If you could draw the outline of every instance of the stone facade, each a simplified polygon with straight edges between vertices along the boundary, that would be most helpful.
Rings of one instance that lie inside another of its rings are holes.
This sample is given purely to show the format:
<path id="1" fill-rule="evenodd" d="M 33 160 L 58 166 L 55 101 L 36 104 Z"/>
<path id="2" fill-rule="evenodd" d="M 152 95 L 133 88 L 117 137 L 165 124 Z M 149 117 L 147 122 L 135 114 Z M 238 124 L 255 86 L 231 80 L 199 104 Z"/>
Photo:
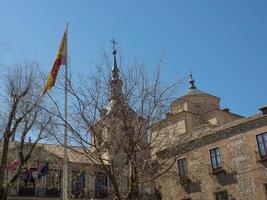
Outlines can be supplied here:
<path id="1" fill-rule="evenodd" d="M 157 152 L 155 159 L 164 160 L 171 158 L 178 159 L 168 172 L 159 177 L 156 181 L 157 189 L 161 194 L 163 200 L 263 200 L 267 200 L 267 116 L 266 108 L 263 113 L 245 118 L 231 112 L 227 109 L 220 109 L 220 98 L 206 93 L 197 89 L 191 75 L 190 82 L 190 87 L 187 93 L 171 103 L 171 112 L 166 113 L 166 118 L 157 123 L 153 127 L 151 138 L 155 141 L 153 150 Z M 119 78 L 119 71 L 117 67 L 115 50 L 114 54 L 114 66 L 112 71 L 111 90 L 111 97 L 109 103 L 103 110 L 100 118 L 96 124 L 89 128 L 94 135 L 92 139 L 94 146 L 101 150 L 101 155 L 107 156 L 110 163 L 106 163 L 108 167 L 113 163 L 114 173 L 118 173 L 119 191 L 124 194 L 128 191 L 127 180 L 128 176 L 127 171 L 129 160 L 123 152 L 117 148 L 123 143 L 131 142 L 123 137 L 129 130 L 122 132 L 121 122 L 127 118 L 134 133 L 136 128 L 140 129 L 140 124 L 145 124 L 145 120 L 137 116 L 135 112 L 125 103 L 122 93 L 122 82 Z M 12 188 L 11 195 L 17 196 L 26 191 L 32 196 L 60 196 L 62 169 L 64 150 L 61 145 L 38 144 L 28 165 L 33 168 L 38 162 L 41 166 L 49 162 L 49 173 L 42 177 L 35 179 L 34 183 L 24 184 L 22 176 Z M 114 192 L 106 173 L 98 168 L 85 156 L 78 153 L 81 149 L 77 148 L 73 151 L 68 150 L 69 184 L 69 192 L 72 197 L 82 197 L 86 199 L 95 198 L 107 198 Z M 257 136 L 266 133 L 265 155 L 260 155 Z M 138 190 L 147 194 L 155 193 L 154 183 L 144 185 L 138 185 Z M 136 157 L 137 163 L 142 163 L 144 156 L 152 151 L 144 151 L 139 152 Z M 16 159 L 16 143 L 10 146 L 11 151 L 9 161 Z M 83 172 L 84 178 L 84 183 L 81 190 L 77 191 L 78 178 Z M 140 138 L 140 149 L 148 144 L 147 138 Z M 13 176 L 11 171 L 8 177 Z M 89 149 L 94 152 L 94 147 Z M 133 139 L 136 135 L 130 135 Z M 103 192 L 107 194 L 98 195 Z M 152 195 L 156 200 L 156 195 Z"/>
<path id="2" fill-rule="evenodd" d="M 144 160 L 148 160 L 150 151 L 147 134 L 147 122 L 130 108 L 122 92 L 122 86 L 123 82 L 120 78 L 116 58 L 116 50 L 114 46 L 113 53 L 114 61 L 110 83 L 110 88 L 111 92 L 108 104 L 101 110 L 99 119 L 91 126 L 88 129 L 91 135 L 92 147 L 70 147 L 67 152 L 68 158 L 68 194 L 74 198 L 95 199 L 115 199 L 116 188 L 125 200 L 128 196 L 141 198 L 149 196 L 151 200 L 154 196 L 154 182 L 150 181 L 150 177 L 144 171 L 149 164 L 144 165 Z M 33 196 L 37 197 L 52 196 L 58 197 L 61 195 L 62 181 L 62 170 L 64 154 L 64 147 L 60 145 L 38 144 L 32 155 L 31 160 L 27 163 L 29 167 L 23 171 L 32 173 L 37 163 L 41 166 L 47 163 L 49 164 L 49 172 L 45 175 L 39 178 L 34 178 L 34 180 L 25 182 L 25 177 L 22 176 L 12 188 L 11 195 L 16 196 Z M 16 152 L 16 144 L 14 144 L 10 152 L 9 162 L 16 159 L 13 155 L 19 155 Z M 81 174 L 84 177 L 82 187 L 78 187 Z M 13 177 L 10 172 L 9 177 Z M 116 185 L 119 187 L 112 187 Z"/>
<path id="3" fill-rule="evenodd" d="M 102 109 L 100 118 L 98 120 L 90 129 L 93 141 L 95 151 L 108 156 L 108 163 L 111 169 L 112 177 L 115 177 L 118 185 L 118 190 L 123 198 L 127 198 L 130 188 L 135 193 L 139 195 L 147 195 L 152 196 L 154 191 L 154 185 L 146 183 L 149 178 L 144 173 L 144 160 L 149 156 L 149 147 L 147 139 L 147 124 L 146 120 L 139 116 L 129 105 L 122 91 L 122 85 L 123 83 L 119 75 L 119 70 L 117 66 L 116 55 L 116 50 L 113 48 L 114 64 L 113 62 L 112 76 L 110 82 L 111 93 L 108 104 Z M 145 181 L 146 185 L 140 183 Z M 135 181 L 139 178 L 139 182 Z"/>
<path id="4" fill-rule="evenodd" d="M 10 195 L 13 196 L 17 196 L 48 197 L 60 197 L 61 193 L 62 175 L 62 168 L 64 149 L 61 145 L 42 144 L 38 144 L 33 153 L 31 158 L 28 162 L 22 174 L 12 188 Z M 95 173 L 98 169 L 91 165 L 89 160 L 85 157 L 78 153 L 68 150 L 68 177 L 69 195 L 73 197 L 77 197 L 90 198 L 95 196 Z M 36 168 L 38 164 L 40 170 L 47 162 L 49 165 L 49 170 L 47 174 L 41 177 L 38 177 L 33 175 L 33 179 L 28 181 L 25 180 L 25 173 L 32 168 Z M 16 143 L 14 143 L 10 145 L 11 147 L 9 157 L 10 162 L 13 160 L 17 159 L 15 155 L 17 155 L 16 149 L 17 151 Z M 78 182 L 78 178 L 82 172 L 84 175 L 84 185 L 78 190 L 77 186 Z M 6 178 L 11 178 L 15 172 L 11 171 L 8 171 L 8 177 Z M 75 149 L 79 151 L 78 147 Z M 31 145 L 30 143 L 26 145 Z"/>
<path id="5" fill-rule="evenodd" d="M 184 199 L 201 200 L 227 199 L 232 200 L 267 200 L 267 167 L 266 159 L 260 156 L 256 136 L 267 132 L 267 115 L 259 114 L 245 118 L 230 112 L 228 108 L 221 111 L 219 98 L 205 93 L 197 89 L 194 85 L 194 81 L 191 76 L 189 91 L 183 96 L 174 101 L 171 105 L 172 111 L 161 123 L 167 124 L 171 127 L 177 115 L 180 121 L 185 121 L 184 131 L 180 132 L 175 139 L 175 143 L 167 147 L 158 154 L 160 159 L 166 159 L 170 157 L 177 157 L 177 162 L 169 172 L 157 180 L 157 185 L 162 195 L 162 199 L 167 200 L 180 200 Z M 185 174 L 180 174 L 185 170 L 178 167 L 178 162 L 184 159 L 186 163 L 186 169 Z M 220 153 L 214 157 L 218 160 L 214 163 L 213 150 Z M 161 131 L 162 127 L 158 125 L 154 133 Z M 219 167 L 214 168 L 214 164 L 219 163 Z"/>

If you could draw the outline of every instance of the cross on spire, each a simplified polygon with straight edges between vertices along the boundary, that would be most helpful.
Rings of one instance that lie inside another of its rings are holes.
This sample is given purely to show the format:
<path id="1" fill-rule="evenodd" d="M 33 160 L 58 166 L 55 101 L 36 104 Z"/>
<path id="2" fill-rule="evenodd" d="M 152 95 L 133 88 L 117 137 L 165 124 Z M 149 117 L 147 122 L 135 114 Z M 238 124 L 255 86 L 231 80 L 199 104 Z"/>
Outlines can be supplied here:
<path id="1" fill-rule="evenodd" d="M 113 38 L 110 42 L 112 43 L 113 47 L 112 46 L 113 52 L 114 62 L 112 70 L 113 75 L 113 79 L 118 79 L 119 75 L 118 76 L 119 72 L 117 65 L 116 56 L 117 51 L 116 48 L 117 41 L 116 43 L 114 36 Z"/>
<path id="2" fill-rule="evenodd" d="M 115 55 L 117 50 L 116 49 L 116 45 L 119 43 L 116 42 L 114 36 L 113 38 L 110 42 L 112 43 L 113 47 L 112 46 L 113 51 L 113 55 Z"/>

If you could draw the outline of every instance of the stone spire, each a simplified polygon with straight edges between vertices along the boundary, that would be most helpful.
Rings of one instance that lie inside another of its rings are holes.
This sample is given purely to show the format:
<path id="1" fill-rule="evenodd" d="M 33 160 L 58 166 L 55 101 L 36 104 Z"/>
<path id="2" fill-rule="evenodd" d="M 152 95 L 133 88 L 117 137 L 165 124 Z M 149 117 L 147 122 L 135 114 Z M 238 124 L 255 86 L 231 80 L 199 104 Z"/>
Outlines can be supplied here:
<path id="1" fill-rule="evenodd" d="M 116 46 L 117 43 L 113 37 L 113 40 L 111 42 L 113 45 L 113 61 L 112 74 L 112 78 L 110 82 L 111 88 L 111 99 L 114 100 L 119 100 L 122 96 L 122 81 L 120 79 L 119 74 L 119 70 L 117 65 L 116 54 L 117 53 Z"/>
<path id="2" fill-rule="evenodd" d="M 190 72 L 189 86 L 189 89 L 196 89 L 195 82 L 193 78 L 192 77 L 192 72 Z"/>

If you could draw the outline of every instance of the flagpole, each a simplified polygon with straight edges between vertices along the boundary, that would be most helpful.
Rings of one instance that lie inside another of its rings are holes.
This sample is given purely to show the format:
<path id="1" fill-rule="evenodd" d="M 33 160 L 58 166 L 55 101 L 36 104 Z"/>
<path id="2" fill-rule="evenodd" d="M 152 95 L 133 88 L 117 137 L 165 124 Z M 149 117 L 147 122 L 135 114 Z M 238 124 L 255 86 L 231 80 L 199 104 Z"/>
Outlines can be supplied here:
<path id="1" fill-rule="evenodd" d="M 68 141 L 67 136 L 68 138 L 67 124 L 67 120 L 68 116 L 67 109 L 68 102 L 66 101 L 68 100 L 67 96 L 68 92 L 67 93 L 68 87 L 68 22 L 66 25 L 66 56 L 65 75 L 65 81 L 64 94 L 64 121 L 65 119 L 64 128 L 64 151 L 63 168 L 63 172 L 62 197 L 63 200 L 67 200 L 68 198 L 68 164 L 67 149 Z"/>

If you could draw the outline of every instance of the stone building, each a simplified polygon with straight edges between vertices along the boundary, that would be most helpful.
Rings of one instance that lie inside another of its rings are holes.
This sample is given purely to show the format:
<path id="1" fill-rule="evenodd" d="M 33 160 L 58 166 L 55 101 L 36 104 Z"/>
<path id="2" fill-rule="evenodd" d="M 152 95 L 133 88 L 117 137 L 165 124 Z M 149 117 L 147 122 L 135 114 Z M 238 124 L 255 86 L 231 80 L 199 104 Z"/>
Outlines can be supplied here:
<path id="1" fill-rule="evenodd" d="M 244 117 L 230 112 L 230 109 L 220 109 L 220 98 L 206 93 L 196 88 L 191 74 L 189 82 L 190 86 L 186 94 L 171 103 L 171 111 L 154 129 L 154 133 L 163 132 L 169 134 L 173 137 L 173 142 L 158 154 L 160 159 L 166 159 L 170 157 L 177 159 L 176 163 L 169 172 L 157 180 L 157 185 L 162 195 L 162 199 L 167 200 L 267 200 L 267 113 L 267 107 L 262 108 L 261 113 L 248 117 Z"/>
<path id="2" fill-rule="evenodd" d="M 62 175 L 62 168 L 64 153 L 64 149 L 62 145 L 42 144 L 38 144 L 35 149 L 30 160 L 28 162 L 19 178 L 12 188 L 10 195 L 12 196 L 16 196 L 18 200 L 21 196 L 36 197 L 61 197 Z M 89 197 L 94 197 L 99 191 L 95 190 L 98 184 L 100 178 L 95 176 L 98 171 L 90 162 L 87 157 L 80 154 L 81 148 L 75 147 L 76 152 L 68 149 L 68 183 L 70 196 L 78 198 Z M 17 152 L 18 146 L 14 143 L 10 143 L 9 163 L 17 159 Z M 8 173 L 7 178 L 10 179 L 16 172 L 16 170 L 8 169 Z M 25 151 L 27 151 L 27 147 L 32 145 L 29 141 L 26 145 Z"/>
<path id="3" fill-rule="evenodd" d="M 139 178 L 146 179 L 145 175 L 141 175 L 144 161 L 148 153 L 149 147 L 147 139 L 146 120 L 141 117 L 130 107 L 124 94 L 123 93 L 122 86 L 123 82 L 120 78 L 116 57 L 116 50 L 114 45 L 113 50 L 113 61 L 112 76 L 110 82 L 110 86 L 111 92 L 108 104 L 102 109 L 100 118 L 90 129 L 93 143 L 95 146 L 97 154 L 101 153 L 108 156 L 110 171 L 115 178 L 118 185 L 118 189 L 122 197 L 126 198 L 129 192 L 129 190 L 132 186 L 133 193 L 143 193 L 143 195 L 150 195 L 153 191 L 154 185 L 148 185 L 144 186 L 135 180 Z M 112 193 L 112 187 L 110 184 L 110 192 Z"/>
<path id="4" fill-rule="evenodd" d="M 89 129 L 92 134 L 92 141 L 96 148 L 90 148 L 90 152 L 100 155 L 106 158 L 105 164 L 116 176 L 120 183 L 118 188 L 121 193 L 126 193 L 129 188 L 129 164 L 131 160 L 120 147 L 124 148 L 138 137 L 138 148 L 143 150 L 135 154 L 134 162 L 136 166 L 143 163 L 145 155 L 149 154 L 151 149 L 158 151 L 156 160 L 167 160 L 172 157 L 176 161 L 169 171 L 156 180 L 157 191 L 162 194 L 156 197 L 166 200 L 267 200 L 267 107 L 262 108 L 261 113 L 248 117 L 243 117 L 220 107 L 220 98 L 197 89 L 191 74 L 189 82 L 189 90 L 182 96 L 173 101 L 170 106 L 171 110 L 164 119 L 154 125 L 151 138 L 157 136 L 154 148 L 148 145 L 146 134 L 137 134 L 146 132 L 146 120 L 138 116 L 128 104 L 122 93 L 122 82 L 120 78 L 116 60 L 116 51 L 114 46 L 113 55 L 114 61 L 110 83 L 111 94 L 108 104 L 102 111 L 99 120 Z M 59 197 L 61 193 L 62 175 L 62 167 L 64 151 L 63 146 L 48 144 L 38 144 L 25 172 L 31 172 L 22 174 L 12 189 L 11 195 L 15 196 L 50 197 Z M 69 194 L 74 197 L 88 199 L 92 198 L 101 199 L 110 199 L 113 192 L 112 184 L 106 172 L 79 152 L 84 153 L 82 147 L 72 147 L 75 151 L 68 150 L 68 172 Z M 143 185 L 137 183 L 134 188 L 148 194 L 149 198 L 144 197 L 140 199 L 156 199 L 154 188 L 154 183 Z M 47 162 L 49 166 L 49 171 L 45 171 L 39 178 L 35 171 L 47 165 Z M 15 161 L 17 153 L 10 153 L 9 161 Z M 16 152 L 16 143 L 10 145 L 10 151 Z M 136 168 L 135 174 L 143 173 Z M 142 174 L 141 178 L 145 179 L 147 174 Z M 7 178 L 12 177 L 12 169 Z M 27 145 L 31 145 L 30 141 Z"/>
<path id="5" fill-rule="evenodd" d="M 145 155 L 147 155 L 149 149 L 146 132 L 146 120 L 138 116 L 128 104 L 123 94 L 122 87 L 123 82 L 120 78 L 116 57 L 116 50 L 114 45 L 113 50 L 113 61 L 112 76 L 110 82 L 110 97 L 108 103 L 102 110 L 99 118 L 96 123 L 89 128 L 93 146 L 85 149 L 82 147 L 70 147 L 67 152 L 68 156 L 68 187 L 69 195 L 75 198 L 94 199 L 114 199 L 114 188 L 112 185 L 112 181 L 108 173 L 114 173 L 121 196 L 125 198 L 128 194 L 129 188 L 129 177 L 137 180 L 137 176 L 143 179 L 147 178 L 145 175 L 141 176 L 139 169 L 143 166 Z M 33 153 L 33 155 L 28 163 L 29 166 L 24 170 L 24 174 L 20 177 L 12 189 L 11 194 L 13 196 L 50 197 L 61 197 L 62 175 L 62 169 L 64 154 L 64 149 L 62 145 L 42 144 L 38 144 Z M 133 194 L 152 196 L 154 191 L 154 184 L 147 184 L 144 186 L 136 181 L 133 185 Z M 49 170 L 42 177 L 36 177 L 36 171 L 40 171 L 40 167 L 49 165 Z M 11 148 L 9 163 L 16 159 L 16 144 L 14 143 Z M 136 148 L 131 144 L 138 141 Z M 12 178 L 12 171 L 10 171 L 8 176 Z M 135 165 L 130 168 L 130 164 Z M 130 149 L 128 154 L 127 148 Z M 26 144 L 31 146 L 31 143 Z"/>

